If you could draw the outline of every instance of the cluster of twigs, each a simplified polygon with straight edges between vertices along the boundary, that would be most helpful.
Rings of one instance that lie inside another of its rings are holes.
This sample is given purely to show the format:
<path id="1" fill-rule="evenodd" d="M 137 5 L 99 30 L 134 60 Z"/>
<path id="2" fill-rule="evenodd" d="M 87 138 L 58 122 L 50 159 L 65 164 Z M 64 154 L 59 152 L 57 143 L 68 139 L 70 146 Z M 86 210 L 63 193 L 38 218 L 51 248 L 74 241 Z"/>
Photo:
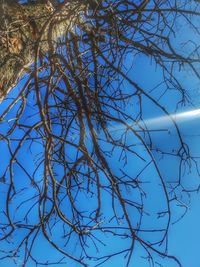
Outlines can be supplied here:
<path id="1" fill-rule="evenodd" d="M 154 256 L 159 256 L 162 264 L 166 263 L 167 259 L 175 261 L 181 267 L 180 261 L 173 256 L 168 255 L 167 249 L 169 228 L 171 224 L 171 205 L 178 201 L 177 190 L 187 191 L 184 187 L 182 176 L 183 167 L 191 168 L 197 164 L 196 159 L 191 154 L 177 123 L 155 96 L 138 84 L 129 73 L 126 67 L 129 58 L 135 65 L 141 57 L 149 57 L 161 70 L 165 89 L 173 88 L 178 91 L 181 103 L 188 102 L 187 92 L 175 74 L 178 67 L 188 66 L 198 78 L 197 65 L 199 58 L 197 45 L 187 54 L 183 53 L 171 42 L 179 22 L 189 24 L 195 32 L 200 13 L 199 7 L 187 0 L 127 1 L 122 0 L 108 1 L 67 1 L 55 4 L 46 17 L 28 49 L 23 48 L 15 57 L 32 50 L 29 70 L 18 85 L 18 90 L 14 98 L 10 100 L 4 99 L 6 107 L 1 115 L 1 138 L 2 150 L 6 143 L 7 163 L 2 161 L 1 195 L 4 200 L 1 206 L 0 239 L 7 249 L 1 250 L 1 259 L 12 258 L 23 266 L 30 262 L 41 265 L 64 263 L 87 266 L 102 266 L 115 257 L 124 257 L 123 266 L 133 266 L 132 259 L 135 246 L 139 244 L 147 261 L 155 265 Z M 164 115 L 168 117 L 176 134 L 176 147 L 170 154 L 179 160 L 179 174 L 172 185 L 167 183 L 153 154 L 151 145 L 152 135 L 151 129 L 145 123 L 143 110 L 146 99 Z M 152 206 L 150 198 L 156 195 L 155 188 L 162 195 L 161 204 L 156 212 L 157 220 L 148 210 Z M 55 257 L 48 256 L 43 262 L 38 249 L 45 238 L 47 248 L 56 250 Z M 63 22 L 58 34 L 54 29 Z M 36 24 L 39 17 L 32 17 Z M 128 109 L 135 102 L 133 111 Z M 29 5 L 21 4 L 24 9 Z M 33 28 L 29 26 L 29 30 L 33 33 Z M 114 250 L 112 244 L 118 244 Z M 4 92 L 10 91 L 5 87 Z"/>

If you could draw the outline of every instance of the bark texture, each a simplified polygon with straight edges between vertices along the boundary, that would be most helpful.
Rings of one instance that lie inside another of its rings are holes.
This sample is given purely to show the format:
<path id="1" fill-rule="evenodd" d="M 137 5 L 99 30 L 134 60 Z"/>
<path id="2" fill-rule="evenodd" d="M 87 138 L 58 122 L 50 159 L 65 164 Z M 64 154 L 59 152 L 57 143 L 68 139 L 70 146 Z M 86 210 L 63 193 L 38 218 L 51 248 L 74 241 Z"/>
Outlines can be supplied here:
<path id="1" fill-rule="evenodd" d="M 77 19 L 77 16 L 72 16 L 72 10 L 76 7 L 73 5 L 64 3 L 64 4 L 42 0 L 34 2 L 32 1 L 22 4 L 17 3 L 15 0 L 8 0 L 10 1 L 1 0 L 0 3 L 0 103 L 4 98 L 15 85 L 20 77 L 25 73 L 29 71 L 29 67 L 33 63 L 36 53 L 46 53 L 56 40 L 60 36 L 64 34 L 64 32 L 72 30 L 73 25 Z M 79 7 L 77 5 L 77 13 L 81 9 L 80 4 Z"/>

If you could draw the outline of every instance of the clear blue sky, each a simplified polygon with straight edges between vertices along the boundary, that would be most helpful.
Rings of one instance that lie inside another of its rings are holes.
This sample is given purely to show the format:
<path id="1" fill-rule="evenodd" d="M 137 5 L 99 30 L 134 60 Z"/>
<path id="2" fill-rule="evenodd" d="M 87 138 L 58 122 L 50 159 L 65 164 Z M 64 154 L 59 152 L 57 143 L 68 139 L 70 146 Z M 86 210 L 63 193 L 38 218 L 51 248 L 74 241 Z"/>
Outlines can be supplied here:
<path id="1" fill-rule="evenodd" d="M 185 204 L 188 208 L 187 213 L 182 220 L 171 227 L 169 233 L 169 254 L 177 256 L 185 267 L 200 267 L 200 261 L 199 245 L 200 235 L 200 215 L 199 211 L 200 195 L 194 193 L 189 201 L 186 195 L 180 200 L 180 205 Z M 159 164 L 163 177 L 172 182 L 178 173 L 178 162 L 176 158 L 165 156 L 162 158 L 160 154 L 156 149 L 169 150 L 176 148 L 177 144 L 176 134 L 170 121 L 161 121 L 164 114 L 157 109 L 147 100 L 143 98 L 143 107 L 144 117 L 147 121 L 154 118 L 162 118 L 151 126 L 153 130 L 162 128 L 166 131 L 152 134 L 153 142 L 153 154 Z M 188 111 L 195 109 L 200 108 L 199 82 L 186 71 L 180 72 L 177 71 L 177 74 L 187 87 L 192 99 L 194 106 L 189 105 L 181 106 L 176 111 L 176 104 L 179 98 L 176 92 L 172 90 L 168 92 L 160 99 L 160 103 L 165 106 L 170 113 Z M 134 71 L 129 75 L 148 91 L 151 91 L 161 80 L 162 74 L 160 69 L 151 64 L 150 60 L 143 57 L 138 56 L 137 67 L 134 66 Z M 179 125 L 184 137 L 190 145 L 191 153 L 195 156 L 199 156 L 200 146 L 199 126 L 200 122 L 200 117 L 196 116 L 177 121 Z M 154 215 L 159 207 L 163 205 L 162 193 L 159 188 L 158 182 L 154 169 L 150 167 L 144 173 L 147 183 L 146 188 L 148 192 L 148 196 L 146 205 L 147 209 L 152 210 Z M 46 243 L 41 236 L 35 248 L 35 252 L 42 259 L 46 260 L 47 254 L 50 260 L 57 260 L 57 253 L 50 247 Z M 146 260 L 141 258 L 141 248 L 136 245 L 132 260 L 131 267 L 147 267 L 149 266 Z M 184 175 L 184 182 L 186 186 L 196 186 L 200 180 L 194 168 L 190 173 L 187 169 Z M 9 156 L 5 142 L 0 142 L 1 164 L 0 170 L 2 175 L 4 169 L 4 165 L 8 162 Z M 104 267 L 124 267 L 124 258 L 120 256 L 102 265 Z M 137 165 L 136 173 L 142 165 L 133 158 L 129 157 L 126 168 L 127 172 L 133 172 L 132 166 Z M 116 173 L 119 171 L 118 158 L 121 151 L 116 151 L 114 156 L 110 161 L 110 165 Z M 15 264 L 9 260 L 1 260 L 0 267 L 8 267 L 21 266 L 21 259 L 16 259 Z M 155 216 L 149 217 L 144 215 L 144 222 L 148 225 L 153 226 L 164 223 L 164 221 L 158 222 Z M 110 246 L 110 250 L 118 248 L 126 244 L 126 239 L 121 244 L 114 237 L 109 239 Z M 174 222 L 181 216 L 183 209 L 176 206 L 172 206 L 173 211 L 172 222 Z M 21 156 L 27 167 L 33 168 L 32 163 L 27 159 L 26 148 Z M 141 147 L 137 140 L 134 142 L 138 143 L 137 152 L 145 158 L 148 157 Z M 124 130 L 117 125 L 113 126 L 113 135 L 121 134 L 119 133 Z M 152 91 L 152 95 L 159 97 L 164 89 L 161 85 L 158 90 Z M 110 212 L 108 205 L 109 200 L 106 195 L 104 200 L 105 214 Z M 174 267 L 178 266 L 170 261 L 164 260 L 164 267 Z M 3 190 L 4 185 L 2 183 L 2 190 L 0 187 L 0 191 L 2 202 L 0 206 L 5 202 Z M 0 104 L 0 113 L 4 110 L 7 102 Z M 6 242 L 0 242 L 0 250 L 6 248 Z M 62 265 L 69 267 L 76 267 L 76 264 L 70 263 Z M 127 109 L 128 112 L 133 112 L 134 108 L 131 104 Z M 33 153 L 39 152 L 39 147 L 35 146 Z M 5 127 L 3 123 L 0 127 L 0 131 L 3 132 Z M 133 143 L 133 138 L 130 134 L 128 142 Z M 8 97 L 14 96 L 17 90 L 10 93 Z M 131 64 L 131 57 L 127 61 L 127 65 Z M 21 173 L 18 173 L 18 177 L 22 178 Z M 63 266 L 54 264 L 52 267 Z M 145 136 L 147 144 L 150 141 Z M 32 267 L 32 264 L 28 264 L 27 267 Z M 11 113 L 9 119 L 13 119 Z M 102 251 L 108 249 L 102 247 Z M 179 196 L 183 193 L 178 191 Z M 181 38 L 185 39 L 183 33 Z M 17 237 L 13 239 L 16 243 Z M 91 254 L 97 252 L 91 251 Z M 23 183 L 22 179 L 19 183 Z M 89 266 L 93 266 L 92 262 Z M 128 90 L 130 90 L 127 83 Z"/>
<path id="2" fill-rule="evenodd" d="M 200 196 L 196 193 L 192 196 L 190 204 L 187 198 L 183 199 L 188 206 L 188 211 L 184 218 L 170 228 L 169 237 L 169 253 L 178 256 L 182 262 L 184 267 L 198 267 L 200 263 L 199 245 L 200 235 L 199 225 L 200 221 L 199 204 Z M 198 133 L 199 135 L 199 129 L 200 117 L 193 118 L 185 119 L 179 122 L 179 125 L 185 137 L 190 144 L 191 152 L 197 156 L 200 148 Z M 162 173 L 166 178 L 172 177 L 177 174 L 177 161 L 171 157 L 160 159 L 155 151 L 155 156 L 160 162 Z M 153 70 L 152 66 L 148 65 L 148 61 L 144 59 L 140 59 L 138 62 L 138 78 L 140 75 L 140 70 L 145 64 L 145 67 L 149 73 L 149 80 L 139 81 L 140 85 L 144 86 L 148 85 L 149 89 L 153 87 L 153 83 L 157 83 L 156 79 L 159 79 L 159 75 Z M 155 136 L 154 145 L 155 147 L 164 149 L 167 147 L 174 147 L 176 140 L 176 138 L 161 132 Z M 41 260 L 44 255 L 44 247 L 53 260 L 56 254 L 50 247 L 47 247 L 45 242 L 43 243 L 42 238 L 36 249 L 36 253 L 41 256 Z M 144 267 L 148 266 L 147 262 L 139 257 L 141 249 L 136 247 L 136 249 L 134 253 L 132 266 L 140 267 Z M 157 190 L 156 197 L 154 191 L 150 190 L 150 195 L 153 191 L 152 198 L 152 202 L 149 203 L 149 209 L 159 204 L 157 203 L 162 203 L 162 197 Z M 117 257 L 103 266 L 107 267 L 110 266 L 123 266 L 123 257 Z M 147 119 L 151 119 L 157 117 L 162 117 L 163 114 L 154 113 L 154 111 L 148 112 L 152 105 L 148 104 L 143 108 L 147 109 Z M 17 264 L 13 263 L 8 260 L 1 261 L 1 267 L 10 267 L 20 265 L 20 259 L 16 259 Z M 163 129 L 171 130 L 169 121 L 163 123 L 161 119 L 160 123 L 152 126 L 155 129 L 162 127 Z M 181 215 L 181 208 L 173 207 L 173 222 Z M 197 174 L 192 172 L 192 173 L 185 175 L 186 181 L 194 181 L 198 179 Z M 5 144 L 1 143 L 1 154 L 3 157 L 5 162 L 7 161 Z M 173 114 L 173 101 L 165 102 L 167 107 L 169 103 L 169 109 L 171 109 Z M 115 248 L 122 246 L 119 244 L 114 242 L 114 240 L 110 240 L 111 245 Z M 114 129 L 115 134 L 119 133 L 123 130 L 116 125 Z M 131 169 L 132 164 L 134 164 L 134 160 L 129 159 L 129 164 L 127 167 Z M 169 261 L 166 265 L 168 267 L 172 267 L 177 265 Z M 191 79 L 191 86 L 197 84 L 192 79 L 192 77 L 187 77 L 187 79 Z M 115 159 L 112 159 L 111 166 L 115 169 Z M 149 169 L 146 173 L 147 176 L 152 174 L 153 170 Z M 138 145 L 138 152 L 143 153 L 144 157 L 146 156 Z M 4 108 L 4 102 L 0 107 L 2 112 Z M 196 105 L 198 108 L 198 101 L 195 97 Z M 191 107 L 185 107 L 186 110 L 191 110 Z M 71 262 L 69 266 L 77 266 L 72 263 Z M 10 96 L 15 95 L 14 91 Z M 6 245 L 2 243 L 4 248 Z M 59 265 L 51 265 L 55 267 Z M 136 75 L 134 70 L 133 75 Z M 29 264 L 28 267 L 33 266 Z M 153 80 L 152 77 L 156 77 Z"/>

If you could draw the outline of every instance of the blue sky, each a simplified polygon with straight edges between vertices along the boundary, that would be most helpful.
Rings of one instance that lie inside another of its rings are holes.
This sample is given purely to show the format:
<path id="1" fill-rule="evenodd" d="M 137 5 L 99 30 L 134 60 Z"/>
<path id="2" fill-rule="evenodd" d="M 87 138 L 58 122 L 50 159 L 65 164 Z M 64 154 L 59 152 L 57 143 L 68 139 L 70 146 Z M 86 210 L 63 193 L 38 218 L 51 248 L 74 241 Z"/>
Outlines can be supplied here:
<path id="1" fill-rule="evenodd" d="M 176 192 L 179 200 L 176 204 L 172 204 L 172 224 L 178 220 L 185 211 L 185 207 L 188 209 L 186 214 L 181 220 L 170 227 L 169 234 L 169 254 L 177 256 L 185 267 L 199 267 L 200 263 L 199 245 L 200 235 L 199 195 L 195 193 L 189 198 L 179 187 Z M 176 74 L 187 89 L 191 97 L 191 104 L 183 105 L 176 105 L 180 99 L 180 95 L 174 90 L 169 90 L 163 95 L 166 88 L 161 82 L 163 77 L 161 69 L 153 63 L 149 58 L 137 56 L 133 70 L 128 73 L 137 83 L 159 101 L 171 114 L 194 110 L 200 108 L 199 87 L 199 81 L 187 70 L 176 71 Z M 169 120 L 163 119 L 165 114 L 152 104 L 151 101 L 144 97 L 142 101 L 143 113 L 143 118 L 144 122 L 149 123 L 149 129 L 154 131 L 160 129 L 161 131 L 151 132 L 152 145 L 147 135 L 142 134 L 146 143 L 152 151 L 152 154 L 158 164 L 162 175 L 169 186 L 176 180 L 179 170 L 179 159 L 170 155 L 159 153 L 163 151 L 171 153 L 179 147 L 177 136 L 173 123 Z M 144 182 L 143 188 L 148 193 L 145 202 L 145 214 L 143 220 L 144 226 L 155 229 L 164 227 L 166 220 L 164 217 L 157 221 L 157 213 L 160 209 L 164 210 L 166 205 L 159 179 L 153 166 L 149 165 L 140 177 Z M 189 145 L 191 154 L 195 157 L 199 156 L 200 143 L 199 140 L 200 135 L 199 131 L 200 116 L 195 116 L 176 121 L 183 136 Z M 114 174 L 118 175 L 122 169 L 131 175 L 136 175 L 143 167 L 146 163 L 128 153 L 127 166 L 123 166 L 123 161 L 119 160 L 121 152 L 120 149 L 115 149 L 111 155 L 108 154 L 106 158 L 112 168 Z M 34 159 L 30 156 L 41 152 L 42 148 L 40 144 L 34 143 L 29 153 L 29 144 L 24 146 L 18 158 L 26 167 L 32 173 L 34 169 Z M 40 235 L 34 249 L 34 253 L 41 259 L 57 260 L 58 254 L 49 246 L 41 235 Z M 19 198 L 15 198 L 14 208 L 20 201 L 20 196 L 25 197 L 31 197 L 34 193 L 34 188 L 30 188 L 30 184 L 28 179 L 24 179 L 24 174 L 16 167 L 14 171 L 16 179 L 16 186 L 19 191 L 22 187 L 26 187 L 26 191 L 20 193 Z M 182 175 L 185 188 L 196 188 L 199 183 L 199 177 L 193 164 L 190 169 L 187 165 Z M 107 247 L 101 246 L 100 254 L 109 251 L 114 251 L 128 245 L 127 239 L 120 240 L 109 236 L 102 238 L 110 245 Z M 141 258 L 143 252 L 140 246 L 136 243 L 135 248 L 131 262 L 131 267 L 145 267 L 149 266 L 146 259 Z M 128 133 L 127 136 L 126 144 L 136 144 L 135 151 L 148 162 L 149 156 L 142 145 L 139 139 Z M 0 169 L 1 176 L 4 174 L 6 165 L 9 161 L 10 155 L 4 139 L 0 144 L 1 157 L 2 157 Z M 107 218 L 111 217 L 112 212 L 111 205 L 111 198 L 108 194 L 104 193 L 103 201 L 102 205 L 104 210 L 105 220 L 102 218 L 102 224 L 108 225 Z M 121 255 L 101 265 L 105 267 L 115 266 L 124 267 L 125 261 Z M 14 108 L 5 120 L 0 126 L 0 132 L 3 133 L 12 125 L 12 120 L 15 113 Z M 82 208 L 87 205 L 92 210 L 94 203 L 87 196 L 80 194 L 78 205 Z M 1 261 L 1 267 L 8 267 L 21 266 L 22 258 L 16 258 L 14 263 L 6 259 Z M 122 125 L 115 124 L 110 131 L 116 139 L 121 135 L 124 130 Z M 0 242 L 0 249 L 4 249 L 12 247 L 12 242 L 19 242 L 21 233 L 19 232 L 17 236 L 9 240 L 9 245 L 5 242 Z M 137 115 L 138 111 L 138 107 L 134 101 L 129 103 L 126 108 L 126 113 Z M 5 204 L 5 191 L 8 185 L 2 182 L 0 189 L 2 200 L 0 207 L 2 208 Z M 32 104 L 32 98 L 29 96 L 25 117 L 35 112 Z M 192 38 L 188 32 L 180 34 L 181 38 L 174 40 L 176 46 L 186 38 Z M 8 99 L 14 97 L 22 86 L 22 82 L 8 95 Z M 178 266 L 173 262 L 164 258 L 163 263 L 165 267 L 173 267 Z M 80 253 L 75 248 L 75 238 L 70 244 L 70 252 L 75 254 Z M 2 113 L 10 100 L 5 100 L 0 106 L 0 113 Z M 17 213 L 13 207 L 13 215 L 17 218 L 24 216 L 23 210 Z M 34 208 L 29 217 L 37 221 L 37 212 Z M 25 120 L 27 124 L 31 124 L 39 118 L 37 116 Z M 124 81 L 123 88 L 128 92 L 132 89 L 128 83 Z M 64 266 L 76 267 L 78 264 L 67 261 Z M 102 139 L 101 145 L 105 149 L 110 150 L 111 145 L 105 144 Z M 21 131 L 16 131 L 13 136 L 17 138 L 24 133 Z M 89 251 L 93 257 L 98 253 L 92 247 Z M 40 180 L 40 171 L 42 174 L 42 166 L 38 171 L 35 179 Z M 90 148 L 91 138 L 88 133 L 87 140 L 87 146 Z M 131 56 L 126 61 L 127 67 L 132 64 Z M 61 227 L 58 222 L 57 232 L 54 234 L 59 236 Z M 137 200 L 139 196 L 134 192 L 131 198 Z M 58 243 L 64 242 L 59 237 L 55 237 Z M 161 118 L 156 121 L 150 125 L 151 120 L 155 118 Z M 129 189 L 122 188 L 122 193 L 127 193 Z M 102 174 L 102 183 L 106 184 L 107 182 Z M 104 134 L 100 131 L 98 136 L 104 138 Z M 138 217 L 137 210 L 131 218 Z M 76 152 L 71 150 L 70 156 L 74 156 Z M 153 239 L 157 237 L 151 234 L 148 238 Z M 127 224 L 121 219 L 122 226 Z M 25 207 L 29 207 L 29 202 L 26 202 Z M 61 266 L 53 263 L 52 267 Z M 33 267 L 32 262 L 26 266 Z M 13 141 L 12 148 L 17 145 Z M 92 260 L 89 266 L 94 266 Z M 75 134 L 70 138 L 77 138 Z M 148 236 L 142 232 L 141 236 Z M 4 254 L 0 252 L 0 256 Z"/>
<path id="2" fill-rule="evenodd" d="M 169 234 L 169 254 L 178 256 L 182 262 L 184 267 L 198 267 L 200 263 L 200 256 L 198 252 L 200 232 L 199 227 L 200 220 L 199 209 L 199 195 L 194 193 L 189 201 L 186 196 L 183 201 L 188 207 L 187 213 L 182 220 L 171 227 Z M 189 143 L 191 151 L 194 155 L 198 155 L 199 149 L 199 126 L 200 119 L 197 115 L 196 117 L 183 120 L 178 122 L 183 134 Z M 177 161 L 172 157 L 165 157 L 163 160 L 158 153 L 154 151 L 154 156 L 159 162 L 163 176 L 167 179 L 173 179 L 173 175 L 177 175 Z M 170 148 L 174 148 L 176 140 L 176 136 L 170 135 L 164 132 L 159 133 L 155 133 L 155 138 L 153 137 L 155 147 L 163 149 Z M 148 112 L 149 107 L 151 110 L 151 105 L 147 104 L 145 108 L 147 109 L 147 119 L 157 118 L 161 117 L 161 121 L 153 125 L 152 124 L 153 129 L 163 128 L 165 130 L 174 132 L 173 131 L 171 123 L 167 121 L 162 122 L 162 118 L 163 114 L 160 114 L 156 111 L 152 110 L 152 114 Z M 43 251 L 43 247 L 53 260 L 57 254 L 48 246 L 42 237 L 37 247 L 36 245 L 36 252 L 41 258 L 47 259 Z M 154 196 L 154 189 L 152 188 L 149 192 L 150 198 L 148 198 L 149 204 L 149 208 L 156 207 L 162 204 L 162 195 L 157 190 L 157 197 Z M 133 266 L 144 267 L 148 266 L 146 260 L 141 258 L 141 248 L 136 247 L 133 257 Z M 103 266 L 123 266 L 124 261 L 122 257 L 117 257 L 109 262 L 104 264 Z M 199 182 L 196 172 L 192 172 L 185 175 L 186 184 L 188 180 L 190 184 L 196 184 L 196 178 Z M 6 144 L 1 142 L 1 152 L 4 157 L 4 162 L 0 165 L 3 166 L 8 161 L 9 157 L 6 151 Z M 16 263 L 13 263 L 8 260 L 1 261 L 1 266 L 3 267 L 20 265 L 21 261 L 20 259 L 16 259 Z M 175 206 L 173 208 L 173 221 L 176 221 L 182 213 L 182 209 Z M 126 168 L 130 171 L 133 164 L 136 164 L 139 169 L 140 163 L 135 161 L 135 159 L 132 158 L 128 159 L 129 163 Z M 113 134 L 117 136 L 124 129 L 116 124 L 113 128 Z M 110 163 L 112 168 L 117 170 L 115 165 L 120 151 L 115 151 L 115 157 Z M 163 260 L 167 267 L 171 267 L 176 266 L 171 261 Z M 120 244 L 115 242 L 114 239 L 110 239 L 111 247 L 112 245 L 116 249 Z M 137 151 L 145 157 L 145 153 L 139 144 Z M 150 167 L 145 173 L 147 177 L 152 174 L 153 171 Z M 173 114 L 173 108 L 172 101 L 170 101 L 169 106 Z M 151 67 L 147 65 L 148 61 L 139 61 L 143 64 L 146 63 L 146 68 Z M 155 80 L 150 80 L 153 84 L 159 76 L 155 76 Z M 4 111 L 4 102 L 1 106 L 1 111 Z M 185 110 L 191 110 L 191 108 L 186 106 Z M 76 264 L 70 263 L 70 266 L 77 266 Z M 9 96 L 15 95 L 15 90 Z M 133 142 L 131 134 L 130 136 L 130 142 Z M 147 217 L 147 223 L 152 223 Z M 196 83 L 191 79 L 191 84 Z M 25 157 L 25 154 L 21 154 L 22 158 Z M 33 147 L 37 152 L 37 147 Z M 56 263 L 53 267 L 58 267 Z M 194 101 L 198 102 L 196 97 Z M 29 164 L 28 160 L 25 164 Z M 3 245 L 5 249 L 5 242 Z M 29 264 L 28 267 L 33 265 Z M 145 81 L 143 85 L 145 87 Z M 139 66 L 138 73 L 140 70 Z M 93 266 L 92 264 L 88 266 Z"/>

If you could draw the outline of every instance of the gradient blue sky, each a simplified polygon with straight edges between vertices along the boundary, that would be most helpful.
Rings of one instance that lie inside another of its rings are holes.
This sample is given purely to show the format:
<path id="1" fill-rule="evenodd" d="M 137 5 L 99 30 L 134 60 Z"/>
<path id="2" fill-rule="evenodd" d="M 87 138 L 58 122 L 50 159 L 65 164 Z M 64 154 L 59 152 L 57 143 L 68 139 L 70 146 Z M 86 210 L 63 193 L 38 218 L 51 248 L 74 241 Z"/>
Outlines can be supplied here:
<path id="1" fill-rule="evenodd" d="M 188 212 L 181 221 L 175 224 L 170 228 L 169 237 L 169 253 L 178 257 L 182 263 L 184 267 L 200 267 L 200 241 L 200 195 L 193 193 L 190 203 L 187 198 L 183 199 L 188 206 Z M 143 57 L 138 56 L 137 67 L 134 66 L 134 71 L 130 72 L 130 76 L 137 81 L 139 85 L 145 88 L 149 91 L 153 89 L 161 80 L 161 71 L 156 66 L 151 64 L 150 60 Z M 190 144 L 191 154 L 198 156 L 200 149 L 200 117 L 196 117 L 182 120 L 178 123 L 186 140 Z M 179 77 L 184 83 L 190 93 L 194 106 L 180 106 L 178 112 L 188 111 L 200 108 L 199 81 L 195 80 L 191 74 L 186 71 L 176 72 Z M 160 161 L 160 165 L 163 176 L 167 179 L 173 179 L 173 175 L 177 175 L 177 161 L 171 157 L 160 158 L 157 152 L 154 153 L 155 158 Z M 176 144 L 176 137 L 172 135 L 168 135 L 164 133 L 155 134 L 153 146 L 164 149 L 170 146 L 173 148 Z M 178 98 L 176 91 L 170 91 L 161 98 L 160 102 L 173 114 L 176 110 L 176 105 Z M 163 117 L 163 114 L 152 106 L 150 102 L 144 99 L 143 105 L 144 109 L 144 116 L 148 119 Z M 145 267 L 149 266 L 147 262 L 140 257 L 141 249 L 137 246 L 133 256 L 131 267 Z M 49 255 L 53 260 L 57 256 L 53 249 L 47 246 L 41 239 L 35 252 L 43 258 L 45 249 Z M 185 184 L 195 185 L 200 181 L 194 169 L 191 173 L 185 174 Z M 0 171 L 9 159 L 6 150 L 6 144 L 1 142 L 0 144 L 1 164 Z M 124 262 L 123 257 L 119 257 L 101 266 L 105 267 L 123 267 Z M 8 260 L 1 260 L 0 267 L 8 267 L 21 266 L 21 260 L 16 258 L 16 264 Z M 163 128 L 172 131 L 170 122 L 160 120 L 156 125 L 152 125 L 153 129 Z M 174 205 L 173 210 L 173 222 L 181 215 L 182 210 Z M 152 198 L 150 207 L 162 203 L 162 198 Z M 164 262 L 166 267 L 175 267 L 177 265 L 170 261 Z M 121 247 L 113 240 L 109 241 L 114 248 Z M 161 85 L 158 91 L 152 92 L 156 97 L 163 89 Z M 6 101 L 0 105 L 0 114 L 4 109 L 6 105 Z M 62 265 L 69 267 L 74 267 L 78 265 L 70 263 Z M 15 96 L 17 89 L 9 94 L 8 98 Z M 184 39 L 189 32 L 185 33 L 180 35 Z M 0 244 L 0 249 L 5 248 L 5 243 Z M 122 131 L 115 126 L 114 132 Z M 131 58 L 127 60 L 127 65 L 131 64 Z M 150 176 L 154 170 L 148 170 Z M 50 266 L 55 267 L 62 266 L 56 264 Z M 4 197 L 2 190 L 0 190 L 1 197 Z M 113 158 L 113 169 L 115 166 L 115 161 Z M 133 107 L 128 107 L 131 113 Z M 3 131 L 4 125 L 1 125 L 1 131 Z M 26 267 L 33 267 L 29 263 Z M 137 149 L 142 153 L 140 147 Z M 130 158 L 130 163 L 129 169 L 132 162 Z M 178 42 L 176 39 L 174 42 Z"/>
<path id="2" fill-rule="evenodd" d="M 184 218 L 170 228 L 169 239 L 169 253 L 178 256 L 184 267 L 199 267 L 200 261 L 199 245 L 200 235 L 200 219 L 199 206 L 200 196 L 195 192 L 192 196 L 191 201 L 188 205 L 188 211 Z M 199 136 L 199 130 L 200 117 L 196 116 L 193 118 L 186 118 L 178 123 L 185 137 L 190 144 L 191 151 L 194 155 L 198 155 L 200 147 Z M 140 59 L 138 62 L 138 77 L 140 77 L 141 69 L 144 70 L 144 64 L 146 69 L 149 73 L 149 79 L 143 81 L 139 81 L 140 85 L 144 86 L 153 87 L 153 83 L 156 83 L 159 78 L 159 76 L 153 67 L 148 64 L 148 60 L 144 59 Z M 170 157 L 160 161 L 162 173 L 167 179 L 177 173 L 176 162 L 172 157 Z M 161 116 L 161 120 L 158 124 L 151 126 L 155 129 L 160 128 L 160 127 L 165 129 L 170 130 L 170 123 L 166 121 L 162 122 L 162 114 L 158 114 L 157 111 L 152 110 L 152 113 L 148 110 L 152 108 L 148 102 L 145 107 L 147 110 L 147 119 L 158 118 Z M 163 134 L 157 134 L 154 143 L 155 147 L 166 148 L 170 142 L 172 142 L 172 148 L 175 141 L 174 137 Z M 140 257 L 140 248 L 136 248 L 134 253 L 132 266 L 141 267 L 147 267 L 148 265 L 146 261 Z M 56 256 L 56 255 L 52 249 L 47 247 L 45 241 L 43 245 L 41 240 L 36 252 L 43 258 L 43 249 L 48 249 L 48 252 L 52 259 Z M 123 266 L 123 257 L 119 257 L 109 262 L 104 264 L 105 267 L 112 266 Z M 20 259 L 17 259 L 15 264 L 8 260 L 1 261 L 1 267 L 8 267 L 20 266 Z M 186 179 L 190 184 L 197 179 L 199 182 L 199 178 L 195 172 L 186 175 Z M 0 143 L 1 154 L 5 160 L 1 162 L 1 167 L 7 161 L 5 144 Z M 173 210 L 174 216 L 174 222 L 180 215 L 182 210 L 174 206 Z M 196 81 L 195 82 L 192 77 L 187 77 L 187 82 L 190 80 L 190 89 L 193 85 L 195 91 Z M 171 267 L 177 266 L 175 264 L 169 261 L 166 266 Z M 157 205 L 158 198 L 152 199 L 152 205 Z M 169 106 L 173 114 L 173 101 L 170 101 Z M 194 100 L 197 108 L 198 106 L 198 96 L 197 94 Z M 1 113 L 4 109 L 6 104 L 2 103 L 0 107 Z M 116 124 L 115 133 L 119 132 L 123 129 L 118 129 Z M 78 266 L 71 263 L 63 266 Z M 186 106 L 184 110 L 191 110 L 191 107 Z M 9 96 L 10 97 L 16 94 L 14 90 Z M 168 97 L 166 97 L 166 107 L 168 104 Z M 119 244 L 113 243 L 116 249 Z M 113 168 L 116 162 L 113 159 Z M 29 264 L 26 266 L 30 267 L 33 265 Z M 162 198 L 158 200 L 162 203 Z M 50 265 L 56 267 L 60 265 Z M 135 75 L 135 69 L 133 75 Z M 156 159 L 160 160 L 159 157 Z"/>

